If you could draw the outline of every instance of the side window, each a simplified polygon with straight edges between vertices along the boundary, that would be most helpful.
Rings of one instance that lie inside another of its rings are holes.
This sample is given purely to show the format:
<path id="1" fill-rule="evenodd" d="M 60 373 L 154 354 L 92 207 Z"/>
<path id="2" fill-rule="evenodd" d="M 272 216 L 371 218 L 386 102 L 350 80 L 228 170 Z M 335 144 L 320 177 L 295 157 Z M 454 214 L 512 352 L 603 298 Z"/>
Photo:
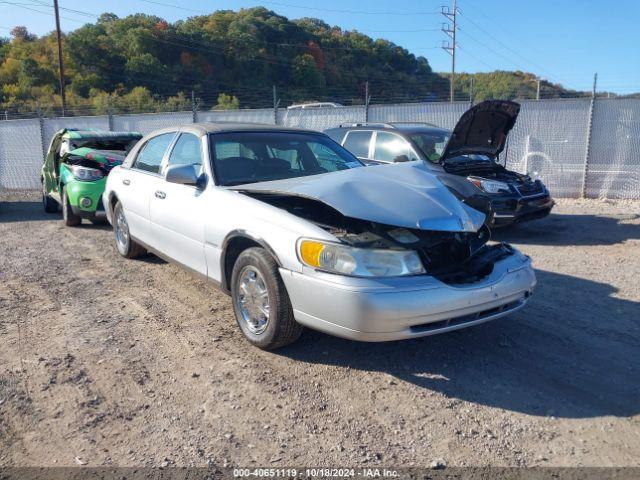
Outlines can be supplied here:
<path id="1" fill-rule="evenodd" d="M 369 154 L 369 148 L 372 132 L 370 131 L 359 131 L 349 131 L 347 135 L 343 146 L 357 157 L 364 158 L 368 158 Z"/>
<path id="2" fill-rule="evenodd" d="M 182 133 L 175 144 L 169 157 L 168 161 L 168 165 L 193 165 L 197 173 L 201 173 L 202 165 L 201 144 L 199 138 L 192 134 Z"/>
<path id="3" fill-rule="evenodd" d="M 390 162 L 414 160 L 417 159 L 411 150 L 407 141 L 401 137 L 395 134 L 387 132 L 379 131 L 375 142 L 374 157 L 375 160 Z"/>
<path id="4" fill-rule="evenodd" d="M 150 139 L 142 148 L 138 154 L 133 164 L 133 168 L 153 173 L 159 173 L 161 164 L 164 154 L 176 134 L 173 132 L 159 135 Z"/>

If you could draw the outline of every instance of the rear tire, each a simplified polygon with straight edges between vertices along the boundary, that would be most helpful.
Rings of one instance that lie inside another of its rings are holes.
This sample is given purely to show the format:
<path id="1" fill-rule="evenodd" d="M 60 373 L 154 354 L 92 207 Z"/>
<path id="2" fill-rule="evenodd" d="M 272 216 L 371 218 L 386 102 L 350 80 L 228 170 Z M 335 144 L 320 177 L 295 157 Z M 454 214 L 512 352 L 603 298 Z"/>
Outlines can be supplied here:
<path id="1" fill-rule="evenodd" d="M 127 221 L 121 203 L 118 201 L 113 211 L 113 225 L 116 248 L 120 255 L 126 258 L 131 259 L 139 257 L 146 254 L 146 250 L 131 238 Z"/>
<path id="2" fill-rule="evenodd" d="M 66 186 L 63 186 L 62 189 L 61 194 L 63 202 L 62 208 L 63 212 L 63 221 L 66 226 L 77 226 L 81 224 L 82 218 L 79 216 L 73 213 L 66 190 Z"/>
<path id="3" fill-rule="evenodd" d="M 42 191 L 42 200 L 44 211 L 47 213 L 58 213 L 59 209 L 59 205 L 57 201 L 56 201 L 48 195 L 45 188 L 44 182 L 43 180 Z"/>
<path id="4" fill-rule="evenodd" d="M 283 282 L 278 271 L 278 266 L 273 258 L 265 249 L 258 247 L 252 247 L 242 252 L 234 264 L 231 281 L 231 291 L 235 316 L 239 326 L 246 339 L 253 345 L 265 350 L 273 350 L 295 342 L 300 336 L 304 327 L 295 321 L 291 304 Z"/>

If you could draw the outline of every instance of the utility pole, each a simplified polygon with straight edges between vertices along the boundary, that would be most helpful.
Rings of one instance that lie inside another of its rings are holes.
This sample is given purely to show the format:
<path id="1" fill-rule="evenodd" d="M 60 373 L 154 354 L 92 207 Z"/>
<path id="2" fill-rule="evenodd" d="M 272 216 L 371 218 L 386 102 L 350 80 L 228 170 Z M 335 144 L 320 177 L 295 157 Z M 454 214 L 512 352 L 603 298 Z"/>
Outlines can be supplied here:
<path id="1" fill-rule="evenodd" d="M 55 13 L 56 33 L 57 37 L 58 61 L 59 65 L 59 80 L 61 97 L 62 111 L 62 116 L 66 116 L 66 100 L 65 93 L 64 72 L 62 52 L 61 34 L 59 14 L 58 0 L 53 0 L 54 9 Z"/>
<path id="2" fill-rule="evenodd" d="M 540 87 L 541 81 L 540 77 L 537 77 L 536 79 L 537 85 L 536 96 L 536 100 L 540 100 Z"/>
<path id="3" fill-rule="evenodd" d="M 441 13 L 452 23 L 448 24 L 443 24 L 442 31 L 451 38 L 451 42 L 443 44 L 442 48 L 451 55 L 451 66 L 450 89 L 450 102 L 454 101 L 455 66 L 456 42 L 457 20 L 457 0 L 452 0 L 452 8 L 450 11 L 449 7 L 443 6 Z"/>
<path id="4" fill-rule="evenodd" d="M 470 83 L 469 98 L 469 102 L 472 107 L 474 100 L 474 76 L 472 73 L 470 76 Z"/>

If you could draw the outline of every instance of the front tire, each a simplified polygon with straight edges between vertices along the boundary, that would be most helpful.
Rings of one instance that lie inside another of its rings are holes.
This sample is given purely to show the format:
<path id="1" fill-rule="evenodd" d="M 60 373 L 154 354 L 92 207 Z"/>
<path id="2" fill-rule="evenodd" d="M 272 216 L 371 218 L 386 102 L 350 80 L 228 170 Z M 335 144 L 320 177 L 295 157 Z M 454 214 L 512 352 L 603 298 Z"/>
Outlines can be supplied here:
<path id="1" fill-rule="evenodd" d="M 114 235 L 116 247 L 121 256 L 130 259 L 140 257 L 146 253 L 145 249 L 131 238 L 127 222 L 122 205 L 118 200 L 113 212 L 114 217 L 113 222 Z"/>
<path id="2" fill-rule="evenodd" d="M 242 252 L 234 264 L 231 281 L 231 291 L 235 316 L 238 324 L 246 339 L 253 345 L 266 350 L 272 350 L 295 342 L 303 332 L 303 327 L 295 321 L 291 304 L 283 282 L 278 271 L 278 266 L 272 257 L 265 249 L 258 247 L 252 247 Z"/>
<path id="3" fill-rule="evenodd" d="M 66 226 L 77 226 L 81 224 L 82 218 L 79 216 L 73 213 L 66 190 L 66 186 L 63 186 L 61 194 L 63 202 L 62 208 L 63 212 L 63 221 Z"/>

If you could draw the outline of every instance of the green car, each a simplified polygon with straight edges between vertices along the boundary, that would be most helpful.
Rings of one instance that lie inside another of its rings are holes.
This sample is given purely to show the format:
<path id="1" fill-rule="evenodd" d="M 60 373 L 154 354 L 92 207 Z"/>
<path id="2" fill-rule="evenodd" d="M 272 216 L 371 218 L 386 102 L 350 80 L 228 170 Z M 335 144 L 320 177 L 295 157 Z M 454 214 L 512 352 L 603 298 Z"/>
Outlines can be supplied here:
<path id="1" fill-rule="evenodd" d="M 42 170 L 41 177 L 43 193 L 43 206 L 46 213 L 57 213 L 62 206 L 64 223 L 68 226 L 78 226 L 84 217 L 94 223 L 101 221 L 106 217 L 101 198 L 105 187 L 107 175 L 113 167 L 122 164 L 126 155 L 142 136 L 139 132 L 113 132 L 94 130 L 62 129 L 55 134 L 50 145 Z"/>

